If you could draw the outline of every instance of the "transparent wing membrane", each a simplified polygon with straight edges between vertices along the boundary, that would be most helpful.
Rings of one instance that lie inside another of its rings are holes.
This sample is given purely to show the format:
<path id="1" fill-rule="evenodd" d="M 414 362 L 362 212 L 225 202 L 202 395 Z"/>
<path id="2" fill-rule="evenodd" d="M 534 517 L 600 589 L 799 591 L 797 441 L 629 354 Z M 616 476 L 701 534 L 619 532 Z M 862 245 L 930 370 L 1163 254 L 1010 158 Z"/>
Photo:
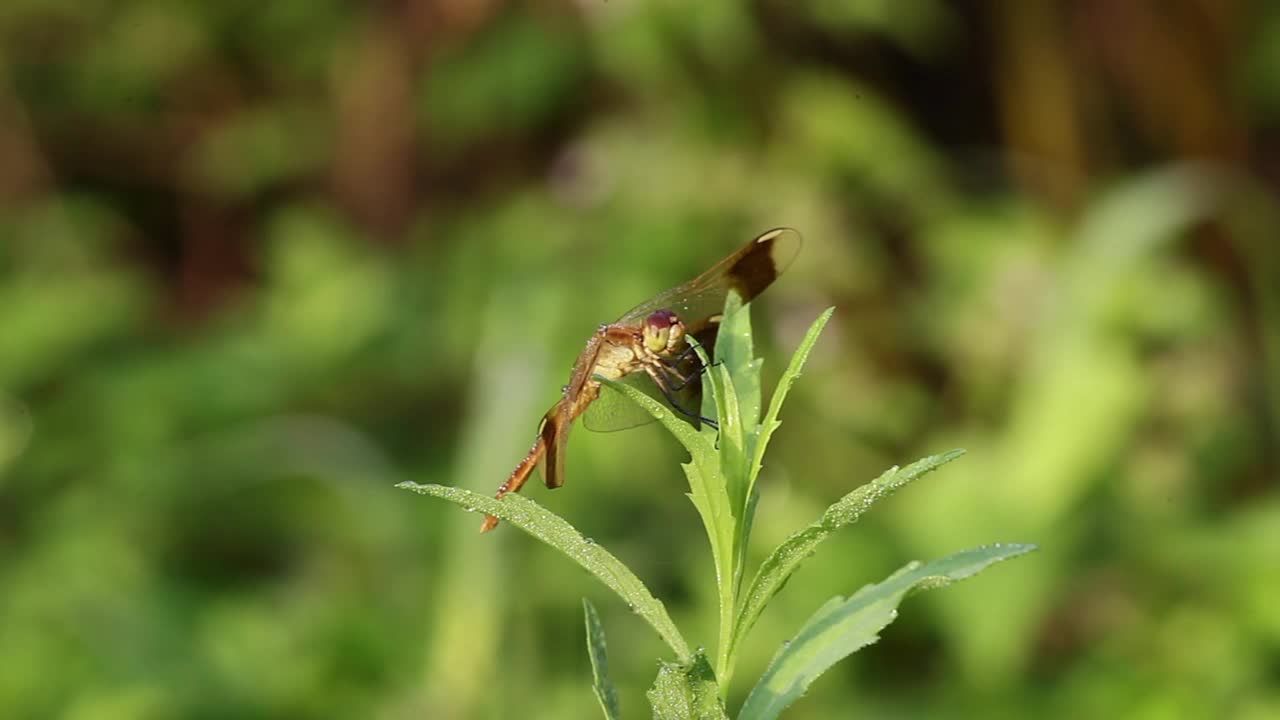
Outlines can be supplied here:
<path id="1" fill-rule="evenodd" d="M 633 325 L 640 323 L 651 313 L 661 309 L 671 310 L 683 321 L 690 333 L 697 333 L 722 311 L 729 289 L 734 288 L 745 302 L 749 302 L 772 283 L 791 263 L 799 252 L 802 242 L 800 234 L 795 229 L 779 228 L 762 234 L 691 281 L 665 291 L 630 310 L 618 320 L 618 324 Z"/>

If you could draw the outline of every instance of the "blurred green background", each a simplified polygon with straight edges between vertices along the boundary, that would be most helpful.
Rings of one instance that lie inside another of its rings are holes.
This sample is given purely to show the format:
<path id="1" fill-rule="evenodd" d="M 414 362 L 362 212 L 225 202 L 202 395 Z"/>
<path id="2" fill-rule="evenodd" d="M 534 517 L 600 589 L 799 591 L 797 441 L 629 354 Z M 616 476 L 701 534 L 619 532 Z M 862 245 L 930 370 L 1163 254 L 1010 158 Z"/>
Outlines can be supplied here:
<path id="1" fill-rule="evenodd" d="M 584 647 L 580 597 L 599 605 L 627 717 L 639 718 L 663 648 L 647 627 L 577 567 L 511 528 L 478 537 L 478 517 L 391 487 L 404 478 L 492 491 L 521 457 L 590 331 L 657 291 L 689 278 L 764 228 L 790 224 L 806 236 L 800 258 L 754 308 L 768 382 L 813 317 L 830 304 L 838 310 L 791 399 L 764 474 L 755 557 L 884 468 L 959 445 L 970 454 L 895 497 L 817 554 L 769 609 L 745 649 L 730 704 L 736 708 L 774 649 L 824 599 L 878 579 L 901 564 L 992 541 L 1038 542 L 1042 551 L 955 588 L 911 600 L 880 642 L 822 678 L 789 718 L 1280 718 L 1280 209 L 1280 6 L 1242 1 L 895 3 L 873 0 L 606 0 L 170 1 L 7 0 L 0 4 L 0 718 L 598 718 Z M 669 438 L 652 426 L 618 434 L 574 433 L 563 491 L 527 490 L 636 567 L 696 644 L 715 641 L 711 562 Z"/>

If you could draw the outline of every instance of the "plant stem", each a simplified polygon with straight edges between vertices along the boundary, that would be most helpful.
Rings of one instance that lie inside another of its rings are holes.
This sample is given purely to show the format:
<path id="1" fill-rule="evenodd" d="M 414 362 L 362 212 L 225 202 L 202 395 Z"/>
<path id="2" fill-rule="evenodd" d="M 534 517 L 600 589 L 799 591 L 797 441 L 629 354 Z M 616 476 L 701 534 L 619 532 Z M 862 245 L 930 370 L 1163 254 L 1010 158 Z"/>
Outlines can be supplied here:
<path id="1" fill-rule="evenodd" d="M 736 560 L 738 552 L 729 553 L 727 561 L 730 567 L 718 569 L 720 605 L 719 622 L 719 636 L 717 650 L 716 675 L 721 699 L 726 700 L 729 685 L 733 674 L 732 639 L 736 617 L 736 592 L 738 584 L 736 580 Z"/>

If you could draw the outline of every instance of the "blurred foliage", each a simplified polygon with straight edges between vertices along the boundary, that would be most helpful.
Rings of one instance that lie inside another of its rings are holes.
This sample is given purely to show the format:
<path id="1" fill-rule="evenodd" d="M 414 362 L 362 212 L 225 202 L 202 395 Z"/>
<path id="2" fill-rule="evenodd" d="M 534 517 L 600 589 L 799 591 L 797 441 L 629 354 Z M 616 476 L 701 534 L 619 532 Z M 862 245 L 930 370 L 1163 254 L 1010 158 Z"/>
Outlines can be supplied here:
<path id="1" fill-rule="evenodd" d="M 805 251 L 756 309 L 758 340 L 772 373 L 821 307 L 838 307 L 776 435 L 753 542 L 757 556 L 880 469 L 955 445 L 971 451 L 940 480 L 899 495 L 795 576 L 744 647 L 738 676 L 751 680 L 821 599 L 907 562 L 1003 536 L 1038 543 L 1043 552 L 944 593 L 909 601 L 912 619 L 814 685 L 789 716 L 1263 718 L 1280 716 L 1280 247 L 1279 7 L 1249 2 L 1075 3 L 591 0 L 217 1 L 6 0 L 0 8 L 0 717 L 19 718 L 595 717 L 579 598 L 597 599 L 625 717 L 642 717 L 658 641 L 579 570 L 513 533 L 476 537 L 473 517 L 392 490 L 404 478 L 492 491 L 519 458 L 591 328 L 717 259 L 758 231 L 785 223 L 805 232 Z M 566 490 L 530 492 L 616 552 L 661 596 L 696 645 L 714 637 L 716 609 L 693 509 L 682 496 L 677 448 L 654 427 L 615 434 L 574 433 Z"/>

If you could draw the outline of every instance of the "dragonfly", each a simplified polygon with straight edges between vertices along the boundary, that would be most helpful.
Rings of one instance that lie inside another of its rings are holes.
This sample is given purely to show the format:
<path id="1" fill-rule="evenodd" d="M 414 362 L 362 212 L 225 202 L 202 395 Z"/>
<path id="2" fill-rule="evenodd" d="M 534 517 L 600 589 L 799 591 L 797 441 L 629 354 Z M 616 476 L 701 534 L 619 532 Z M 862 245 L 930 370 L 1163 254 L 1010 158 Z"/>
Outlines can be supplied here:
<path id="1" fill-rule="evenodd" d="M 565 450 L 572 423 L 582 415 L 587 429 L 605 432 L 636 426 L 654 418 L 615 392 L 601 399 L 602 384 L 596 376 L 635 385 L 697 424 L 702 422 L 716 428 L 715 420 L 703 417 L 687 406 L 696 395 L 701 374 L 706 368 L 692 350 L 691 336 L 711 353 L 727 295 L 732 289 L 746 304 L 770 286 L 798 254 L 802 237 L 792 228 L 776 228 L 761 234 L 690 281 L 662 292 L 628 311 L 615 322 L 599 326 L 576 361 L 561 397 L 542 417 L 533 446 L 495 493 L 498 500 L 510 493 L 519 492 L 539 464 L 543 464 L 545 485 L 552 490 L 563 485 L 565 476 Z M 480 531 L 488 532 L 498 525 L 498 518 L 486 515 Z"/>

